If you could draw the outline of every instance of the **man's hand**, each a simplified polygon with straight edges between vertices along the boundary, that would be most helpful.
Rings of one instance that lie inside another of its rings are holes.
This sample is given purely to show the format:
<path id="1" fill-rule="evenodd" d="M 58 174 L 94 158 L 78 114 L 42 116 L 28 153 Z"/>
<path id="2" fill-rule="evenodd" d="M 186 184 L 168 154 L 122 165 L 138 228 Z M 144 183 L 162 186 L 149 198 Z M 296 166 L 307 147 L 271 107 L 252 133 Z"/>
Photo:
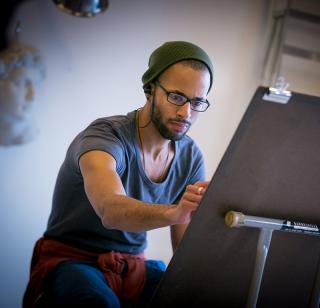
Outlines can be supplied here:
<path id="1" fill-rule="evenodd" d="M 170 209 L 172 217 L 176 224 L 186 224 L 190 222 L 193 213 L 198 207 L 203 195 L 206 190 L 208 186 L 209 182 L 196 182 L 195 184 L 187 186 L 185 191 L 183 195 L 178 204 L 174 206 Z"/>

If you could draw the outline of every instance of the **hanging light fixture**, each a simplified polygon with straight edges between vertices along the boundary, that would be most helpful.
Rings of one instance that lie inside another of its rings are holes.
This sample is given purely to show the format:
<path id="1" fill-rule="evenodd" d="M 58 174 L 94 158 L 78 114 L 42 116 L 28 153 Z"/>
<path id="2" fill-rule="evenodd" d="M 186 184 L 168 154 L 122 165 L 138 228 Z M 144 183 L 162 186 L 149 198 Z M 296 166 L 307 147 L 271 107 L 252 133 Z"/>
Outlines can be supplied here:
<path id="1" fill-rule="evenodd" d="M 107 9 L 109 2 L 108 0 L 53 0 L 53 1 L 59 9 L 63 10 L 63 11 L 75 16 L 82 17 L 92 17 L 98 14 L 103 12 Z"/>

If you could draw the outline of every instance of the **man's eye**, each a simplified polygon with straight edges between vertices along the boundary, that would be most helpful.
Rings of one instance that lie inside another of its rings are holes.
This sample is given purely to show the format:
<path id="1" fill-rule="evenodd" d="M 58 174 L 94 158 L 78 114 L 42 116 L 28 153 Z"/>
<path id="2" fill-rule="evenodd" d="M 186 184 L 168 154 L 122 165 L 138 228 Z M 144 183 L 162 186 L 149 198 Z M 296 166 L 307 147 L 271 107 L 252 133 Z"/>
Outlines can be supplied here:
<path id="1" fill-rule="evenodd" d="M 170 93 L 169 95 L 170 99 L 177 103 L 184 103 L 186 99 L 182 96 L 178 94 L 174 93 Z"/>
<path id="2" fill-rule="evenodd" d="M 203 102 L 201 101 L 192 101 L 192 105 L 195 107 L 197 107 L 202 106 Z"/>

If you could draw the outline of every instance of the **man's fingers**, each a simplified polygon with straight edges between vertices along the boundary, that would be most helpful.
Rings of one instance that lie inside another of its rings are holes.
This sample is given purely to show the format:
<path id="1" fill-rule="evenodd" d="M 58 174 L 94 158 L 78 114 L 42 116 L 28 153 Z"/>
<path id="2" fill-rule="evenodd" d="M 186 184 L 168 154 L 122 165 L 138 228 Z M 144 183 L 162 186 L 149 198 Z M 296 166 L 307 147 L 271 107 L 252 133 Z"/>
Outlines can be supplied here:
<path id="1" fill-rule="evenodd" d="M 184 208 L 188 208 L 189 210 L 194 211 L 198 208 L 198 204 L 197 202 L 187 201 L 188 200 L 184 201 L 183 206 Z"/>
<path id="2" fill-rule="evenodd" d="M 198 183 L 197 183 L 193 185 L 188 185 L 186 191 L 187 192 L 192 192 L 194 194 L 199 195 L 203 195 L 206 190 L 206 189 L 208 185 L 200 185 L 199 181 Z"/>
<path id="3" fill-rule="evenodd" d="M 201 195 L 203 190 L 204 190 L 204 187 L 200 186 L 199 188 L 198 186 L 197 193 L 199 195 Z"/>
<path id="4" fill-rule="evenodd" d="M 198 182 L 197 182 L 193 185 L 198 186 L 200 186 L 206 188 L 208 187 L 209 183 L 209 181 L 200 181 Z"/>
<path id="5" fill-rule="evenodd" d="M 187 201 L 196 202 L 200 202 L 202 197 L 201 194 L 198 193 L 198 188 L 196 188 L 191 191 L 185 192 L 184 197 L 183 199 Z"/>
<path id="6" fill-rule="evenodd" d="M 205 182 L 196 182 L 194 185 L 198 187 L 197 189 L 197 193 L 200 195 L 202 195 L 206 190 L 209 184 L 209 182 L 207 181 Z"/>

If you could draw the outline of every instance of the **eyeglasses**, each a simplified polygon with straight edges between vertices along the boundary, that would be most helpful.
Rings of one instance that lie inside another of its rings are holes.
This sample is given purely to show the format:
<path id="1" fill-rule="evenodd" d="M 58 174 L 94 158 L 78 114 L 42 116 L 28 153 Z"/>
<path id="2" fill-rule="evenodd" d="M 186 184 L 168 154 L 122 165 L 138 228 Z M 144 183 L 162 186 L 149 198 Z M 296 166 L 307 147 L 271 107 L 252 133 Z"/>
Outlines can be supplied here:
<path id="1" fill-rule="evenodd" d="M 192 110 L 199 112 L 203 112 L 207 110 L 210 105 L 210 104 L 208 100 L 198 99 L 190 99 L 188 98 L 184 95 L 173 92 L 168 91 L 162 86 L 158 80 L 154 81 L 167 95 L 167 101 L 173 104 L 178 106 L 182 106 L 187 103 L 190 102 L 190 106 Z"/>

